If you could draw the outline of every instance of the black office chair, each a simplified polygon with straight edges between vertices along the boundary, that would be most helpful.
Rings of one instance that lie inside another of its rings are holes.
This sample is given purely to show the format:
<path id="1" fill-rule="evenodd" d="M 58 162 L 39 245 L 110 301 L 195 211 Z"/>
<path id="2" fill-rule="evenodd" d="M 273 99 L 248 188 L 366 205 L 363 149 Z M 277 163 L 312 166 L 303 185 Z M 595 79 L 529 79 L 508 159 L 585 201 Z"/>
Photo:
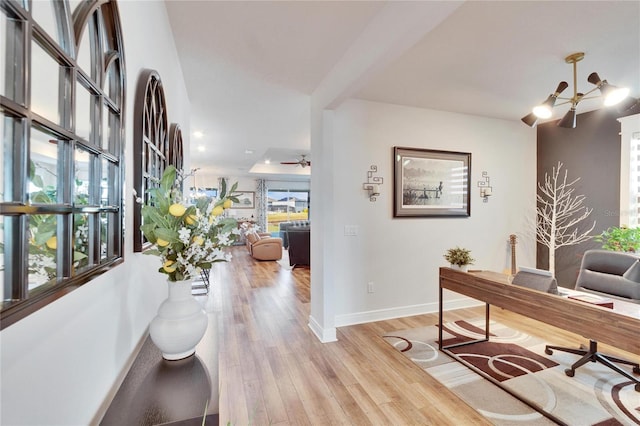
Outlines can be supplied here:
<path id="1" fill-rule="evenodd" d="M 576 369 L 588 362 L 599 362 L 604 365 L 620 374 L 635 383 L 634 389 L 640 393 L 640 381 L 614 363 L 624 364 L 632 366 L 633 373 L 640 374 L 640 365 L 631 361 L 600 353 L 597 347 L 597 341 L 590 339 L 589 348 L 587 349 L 582 346 L 578 349 L 549 345 L 545 345 L 545 353 L 551 356 L 554 350 L 583 356 L 569 368 L 564 371 L 567 376 L 573 377 Z"/>

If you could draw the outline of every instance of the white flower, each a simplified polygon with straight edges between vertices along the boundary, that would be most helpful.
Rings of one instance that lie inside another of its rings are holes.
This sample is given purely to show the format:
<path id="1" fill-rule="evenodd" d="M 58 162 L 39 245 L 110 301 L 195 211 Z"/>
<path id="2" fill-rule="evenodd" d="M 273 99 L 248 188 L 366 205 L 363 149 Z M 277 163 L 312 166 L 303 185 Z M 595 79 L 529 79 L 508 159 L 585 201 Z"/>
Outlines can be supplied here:
<path id="1" fill-rule="evenodd" d="M 229 239 L 229 233 L 226 233 L 222 234 L 222 233 L 218 235 L 218 240 L 219 244 L 224 245 L 228 245 L 231 243 Z"/>
<path id="2" fill-rule="evenodd" d="M 191 234 L 191 230 L 185 227 L 182 227 L 178 232 L 180 241 L 186 245 L 188 245 L 190 241 Z"/>

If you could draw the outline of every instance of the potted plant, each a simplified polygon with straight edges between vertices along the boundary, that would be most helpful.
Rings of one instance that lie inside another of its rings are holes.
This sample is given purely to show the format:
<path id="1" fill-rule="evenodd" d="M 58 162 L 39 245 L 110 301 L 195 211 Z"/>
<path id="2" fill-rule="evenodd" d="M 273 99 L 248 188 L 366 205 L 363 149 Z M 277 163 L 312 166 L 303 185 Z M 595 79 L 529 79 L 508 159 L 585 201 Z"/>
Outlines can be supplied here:
<path id="1" fill-rule="evenodd" d="M 604 231 L 593 239 L 598 242 L 602 243 L 602 248 L 606 250 L 628 252 L 637 252 L 640 248 L 640 228 L 630 228 L 625 225 L 618 227 L 611 227 Z"/>
<path id="2" fill-rule="evenodd" d="M 448 249 L 443 257 L 449 262 L 452 268 L 461 270 L 466 271 L 468 266 L 475 261 L 470 254 L 470 250 L 463 248 L 457 247 Z"/>
<path id="3" fill-rule="evenodd" d="M 180 191 L 181 177 L 173 165 L 165 169 L 158 187 L 149 189 L 149 200 L 142 208 L 143 224 L 140 228 L 146 238 L 153 246 L 143 253 L 158 256 L 160 260 L 159 272 L 166 275 L 168 287 L 168 298 L 160 305 L 157 316 L 152 320 L 149 330 L 151 338 L 167 360 L 175 360 L 184 358 L 194 353 L 196 345 L 203 336 L 208 324 L 208 319 L 201 306 L 191 295 L 192 281 L 200 275 L 201 270 L 210 269 L 213 263 L 230 260 L 230 254 L 224 252 L 223 248 L 231 245 L 239 234 L 236 219 L 223 217 L 224 210 L 238 200 L 233 195 L 235 184 L 227 194 L 226 185 L 222 185 L 219 199 L 204 198 L 199 199 L 194 206 L 184 202 Z"/>

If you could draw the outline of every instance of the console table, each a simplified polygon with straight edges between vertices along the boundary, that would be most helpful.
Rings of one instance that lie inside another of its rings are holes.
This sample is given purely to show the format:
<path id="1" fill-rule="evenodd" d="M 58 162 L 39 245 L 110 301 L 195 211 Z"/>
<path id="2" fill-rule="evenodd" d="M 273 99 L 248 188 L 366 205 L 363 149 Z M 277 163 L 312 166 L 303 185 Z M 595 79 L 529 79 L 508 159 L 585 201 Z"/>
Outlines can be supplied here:
<path id="1" fill-rule="evenodd" d="M 604 343 L 635 354 L 640 354 L 640 305 L 615 299 L 613 308 L 607 308 L 515 285 L 509 283 L 506 275 L 488 271 L 466 273 L 441 266 L 439 274 L 439 332 L 438 341 L 440 350 L 473 370 L 547 417 L 562 424 L 560 420 L 541 410 L 537 406 L 520 395 L 516 394 L 459 357 L 449 349 L 459 345 L 443 346 L 443 290 L 448 290 L 485 302 L 485 339 L 462 344 L 469 344 L 489 340 L 489 328 L 490 306 L 493 305 L 583 336 L 588 339 Z"/>

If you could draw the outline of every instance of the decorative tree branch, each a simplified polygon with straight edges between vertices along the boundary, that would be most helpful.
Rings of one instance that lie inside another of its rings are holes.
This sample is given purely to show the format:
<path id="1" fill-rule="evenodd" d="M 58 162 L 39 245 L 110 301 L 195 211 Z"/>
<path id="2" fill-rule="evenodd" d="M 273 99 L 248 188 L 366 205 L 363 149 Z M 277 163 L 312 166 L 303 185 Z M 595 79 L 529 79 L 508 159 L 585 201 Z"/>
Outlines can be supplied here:
<path id="1" fill-rule="evenodd" d="M 580 231 L 578 225 L 592 213 L 593 209 L 583 206 L 585 195 L 574 195 L 575 188 L 571 188 L 580 178 L 567 182 L 568 171 L 564 170 L 564 176 L 560 177 L 563 164 L 559 161 L 557 167 L 553 167 L 551 176 L 545 173 L 544 184 L 538 182 L 536 232 L 539 242 L 547 247 L 549 252 L 549 270 L 555 277 L 555 251 L 560 247 L 574 245 L 590 239 L 590 232 L 595 228 L 595 221 L 587 231 Z"/>

